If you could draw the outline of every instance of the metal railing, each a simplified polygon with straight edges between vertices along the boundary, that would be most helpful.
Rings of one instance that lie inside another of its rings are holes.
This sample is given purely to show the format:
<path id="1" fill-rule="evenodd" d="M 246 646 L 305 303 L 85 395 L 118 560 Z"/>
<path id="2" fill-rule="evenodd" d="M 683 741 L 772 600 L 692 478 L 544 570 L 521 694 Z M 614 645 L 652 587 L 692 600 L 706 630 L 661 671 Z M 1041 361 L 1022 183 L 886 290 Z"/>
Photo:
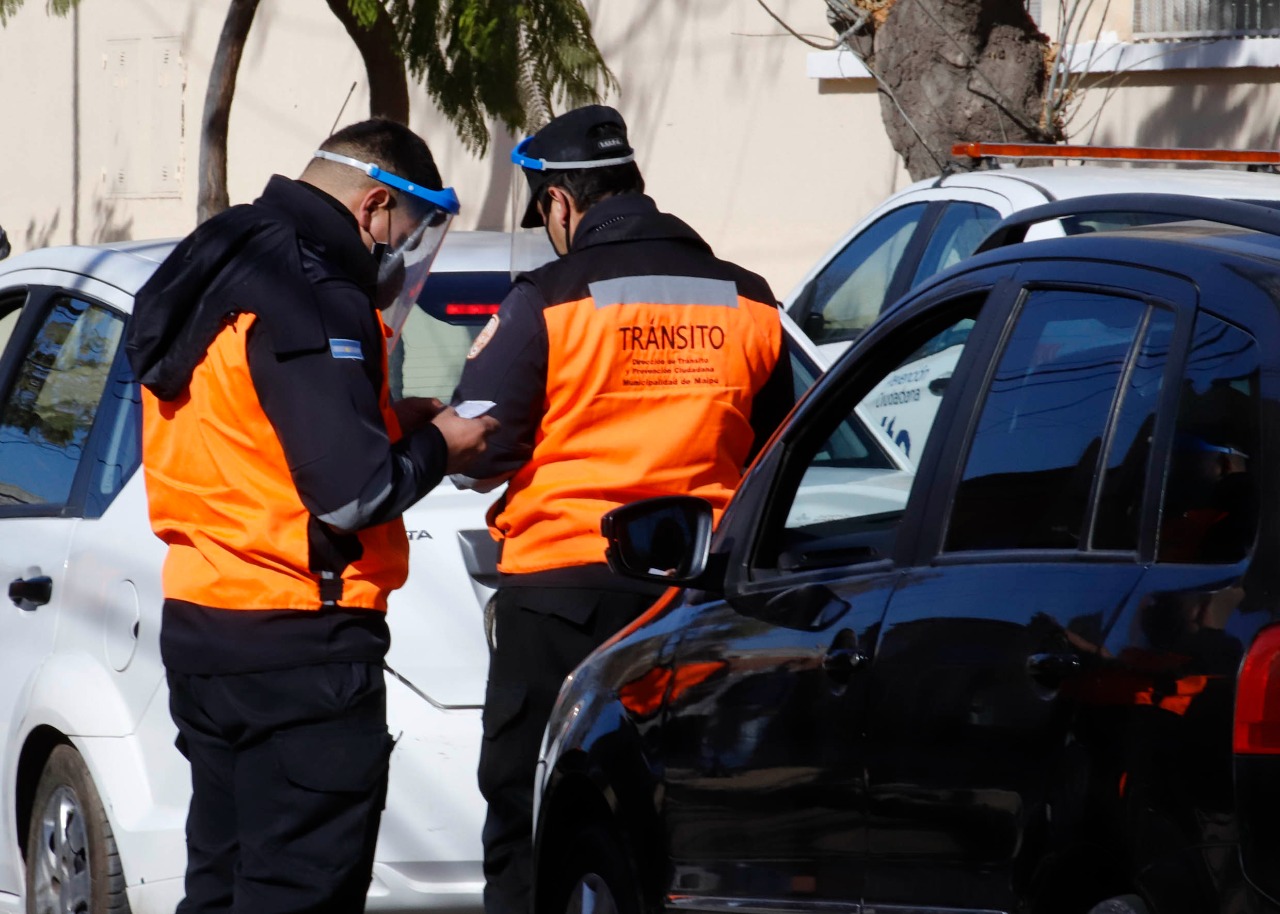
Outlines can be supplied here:
<path id="1" fill-rule="evenodd" d="M 1238 37 L 1280 35 L 1280 0 L 1133 0 L 1133 32 L 1136 39 L 1223 37 Z"/>

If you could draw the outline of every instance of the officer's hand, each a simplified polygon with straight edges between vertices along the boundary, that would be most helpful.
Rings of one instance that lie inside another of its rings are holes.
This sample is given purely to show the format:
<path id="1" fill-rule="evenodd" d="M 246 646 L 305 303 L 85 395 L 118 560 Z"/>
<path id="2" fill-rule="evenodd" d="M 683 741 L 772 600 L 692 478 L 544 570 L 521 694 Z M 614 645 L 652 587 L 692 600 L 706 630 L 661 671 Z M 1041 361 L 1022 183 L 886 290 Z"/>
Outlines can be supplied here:
<path id="1" fill-rule="evenodd" d="M 423 397 L 408 397 L 392 401 L 391 406 L 403 434 L 408 435 L 421 428 L 436 418 L 445 407 L 441 401 L 435 398 Z"/>
<path id="2" fill-rule="evenodd" d="M 446 474 L 462 473 L 485 450 L 487 438 L 500 427 L 498 421 L 488 415 L 470 419 L 461 418 L 452 407 L 445 407 L 432 421 L 445 437 L 449 453 Z"/>

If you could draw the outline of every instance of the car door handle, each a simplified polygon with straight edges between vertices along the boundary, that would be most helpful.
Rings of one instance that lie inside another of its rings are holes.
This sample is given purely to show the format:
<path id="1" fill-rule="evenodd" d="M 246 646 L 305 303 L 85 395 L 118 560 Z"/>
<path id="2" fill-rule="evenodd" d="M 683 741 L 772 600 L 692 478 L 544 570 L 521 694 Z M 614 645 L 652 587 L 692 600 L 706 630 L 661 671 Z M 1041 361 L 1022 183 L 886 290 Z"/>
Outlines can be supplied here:
<path id="1" fill-rule="evenodd" d="M 1055 688 L 1064 680 L 1081 668 L 1080 658 L 1073 653 L 1036 653 L 1029 656 L 1027 662 L 1027 669 L 1030 676 L 1042 685 Z"/>
<path id="2" fill-rule="evenodd" d="M 822 663 L 824 670 L 834 678 L 846 680 L 867 660 L 866 655 L 853 648 L 836 648 L 828 652 L 824 657 Z"/>
<path id="3" fill-rule="evenodd" d="M 823 668 L 830 678 L 842 685 L 847 683 L 854 672 L 866 662 L 867 656 L 859 649 L 857 637 L 851 629 L 843 629 L 838 634 L 822 659 Z"/>
<path id="4" fill-rule="evenodd" d="M 8 591 L 9 597 L 13 603 L 21 609 L 29 611 L 46 604 L 51 600 L 52 592 L 52 579 L 47 576 L 37 576 L 27 579 L 16 579 L 10 583 Z"/>

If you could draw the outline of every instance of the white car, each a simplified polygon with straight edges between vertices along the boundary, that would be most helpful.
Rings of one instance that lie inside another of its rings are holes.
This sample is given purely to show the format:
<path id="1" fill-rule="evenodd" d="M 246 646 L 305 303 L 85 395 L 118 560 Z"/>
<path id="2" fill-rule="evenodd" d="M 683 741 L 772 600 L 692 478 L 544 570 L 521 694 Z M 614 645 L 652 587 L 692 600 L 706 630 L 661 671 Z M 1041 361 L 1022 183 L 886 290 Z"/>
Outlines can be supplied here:
<path id="1" fill-rule="evenodd" d="M 861 221 L 817 262 L 784 301 L 784 308 L 830 363 L 877 318 L 885 307 L 928 278 L 968 256 L 1004 217 L 1051 201 L 1107 193 L 1171 193 L 1250 201 L 1280 207 L 1280 174 L 1209 168 L 1142 168 L 1084 164 L 1071 166 L 1003 167 L 949 174 L 915 183 L 889 197 Z M 910 460 L 917 457 L 940 398 L 941 387 L 951 376 L 959 346 L 918 354 L 864 400 L 865 417 L 891 436 Z M 1112 213 L 1045 223 L 1032 228 L 1029 239 L 1104 230 L 1153 218 Z"/>
<path id="2" fill-rule="evenodd" d="M 140 461 L 139 396 L 120 345 L 136 291 L 171 249 L 172 241 L 42 249 L 0 263 L 0 575 L 8 595 L 0 610 L 0 911 L 119 911 L 170 914 L 183 894 L 189 771 L 176 749 L 158 646 L 163 545 L 149 530 Z M 481 906 L 481 829 L 485 807 L 475 782 L 488 656 L 481 616 L 496 574 L 483 514 L 496 496 L 456 490 L 446 482 L 404 515 L 412 547 L 410 581 L 391 599 L 392 646 L 386 660 L 388 723 L 396 742 L 369 898 L 370 910 L 478 910 Z M 510 286 L 512 240 L 504 233 L 456 232 L 449 234 L 391 364 L 396 393 L 450 397 L 471 341 Z M 907 469 L 886 437 L 863 427 L 844 446 L 864 455 L 859 473 L 899 475 Z M 817 354 L 787 320 L 798 389 L 806 389 L 819 372 Z"/>

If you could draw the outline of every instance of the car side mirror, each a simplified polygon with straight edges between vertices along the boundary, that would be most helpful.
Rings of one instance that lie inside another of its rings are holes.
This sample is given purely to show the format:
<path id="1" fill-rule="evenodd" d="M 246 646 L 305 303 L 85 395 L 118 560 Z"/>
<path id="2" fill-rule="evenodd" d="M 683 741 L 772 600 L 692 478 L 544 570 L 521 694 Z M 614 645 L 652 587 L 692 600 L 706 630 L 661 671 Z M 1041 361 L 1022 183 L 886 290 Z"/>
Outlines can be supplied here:
<path id="1" fill-rule="evenodd" d="M 608 542 L 606 556 L 609 566 L 614 572 L 631 578 L 673 585 L 690 584 L 700 577 L 707 568 L 713 524 L 713 511 L 710 503 L 704 499 L 691 496 L 666 496 L 643 500 L 611 510 L 602 517 L 601 530 Z"/>

